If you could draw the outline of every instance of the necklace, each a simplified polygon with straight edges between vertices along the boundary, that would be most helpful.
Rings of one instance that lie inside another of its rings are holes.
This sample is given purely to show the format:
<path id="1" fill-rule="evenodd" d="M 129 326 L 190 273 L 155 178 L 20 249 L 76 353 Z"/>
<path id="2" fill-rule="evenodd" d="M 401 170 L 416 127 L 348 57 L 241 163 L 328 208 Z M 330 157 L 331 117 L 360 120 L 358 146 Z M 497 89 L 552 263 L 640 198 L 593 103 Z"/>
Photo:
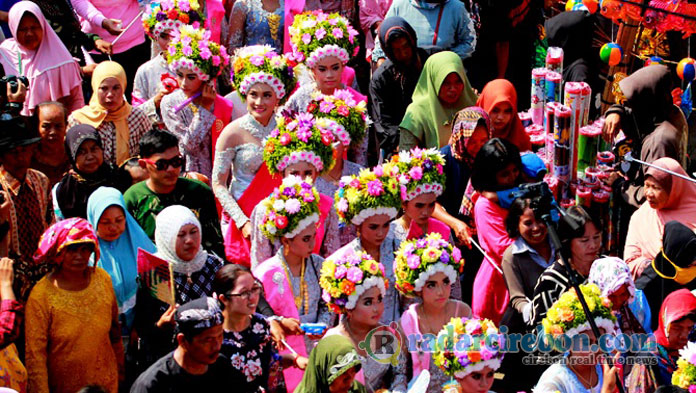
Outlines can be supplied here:
<path id="1" fill-rule="evenodd" d="M 592 389 L 596 383 L 597 382 L 593 382 L 594 380 L 593 375 L 594 377 L 595 373 L 591 373 L 589 380 L 589 381 L 582 376 L 575 368 L 574 365 L 571 364 L 568 366 L 578 378 L 582 384 L 586 386 L 588 389 Z"/>
<path id="2" fill-rule="evenodd" d="M 298 314 L 301 315 L 305 314 L 305 309 L 309 304 L 309 296 L 307 288 L 307 284 L 304 277 L 306 264 L 305 260 L 303 259 L 301 268 L 300 281 L 300 287 L 299 294 L 296 295 L 293 290 L 293 287 L 291 279 L 292 274 L 287 263 L 283 257 L 282 261 L 283 266 L 290 289 L 293 294 L 294 302 L 298 311 Z"/>

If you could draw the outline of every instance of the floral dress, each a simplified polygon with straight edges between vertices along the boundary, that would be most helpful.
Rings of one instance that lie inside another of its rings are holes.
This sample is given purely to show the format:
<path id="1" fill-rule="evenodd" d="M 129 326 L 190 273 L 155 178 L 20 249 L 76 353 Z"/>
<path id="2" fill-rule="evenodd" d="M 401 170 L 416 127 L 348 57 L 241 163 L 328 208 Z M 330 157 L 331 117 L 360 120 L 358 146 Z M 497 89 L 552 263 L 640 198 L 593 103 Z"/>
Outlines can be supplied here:
<path id="1" fill-rule="evenodd" d="M 273 345 L 268 322 L 261 314 L 256 313 L 251 316 L 250 325 L 244 330 L 240 332 L 224 331 L 221 353 L 229 359 L 235 372 L 229 378 L 229 386 L 234 386 L 238 391 L 249 392 L 260 392 L 262 388 L 267 392 L 285 392 L 285 387 L 279 355 Z"/>

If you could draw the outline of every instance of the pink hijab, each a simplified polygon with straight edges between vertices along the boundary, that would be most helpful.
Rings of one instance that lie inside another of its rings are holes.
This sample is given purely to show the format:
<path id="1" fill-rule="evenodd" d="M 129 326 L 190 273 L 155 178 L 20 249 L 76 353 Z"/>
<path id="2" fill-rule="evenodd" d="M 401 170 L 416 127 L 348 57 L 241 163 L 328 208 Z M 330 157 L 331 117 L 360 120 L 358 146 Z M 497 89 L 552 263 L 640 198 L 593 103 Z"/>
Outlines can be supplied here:
<path id="1" fill-rule="evenodd" d="M 696 184 L 650 167 L 646 172 L 646 177 L 650 176 L 669 192 L 668 200 L 664 207 L 658 210 L 652 208 L 646 200 L 631 218 L 624 254 L 624 259 L 628 262 L 641 258 L 652 260 L 662 247 L 662 241 L 665 223 L 675 220 L 694 230 L 696 226 Z M 686 172 L 677 161 L 671 158 L 664 157 L 654 161 L 653 165 L 687 176 Z"/>
<path id="2" fill-rule="evenodd" d="M 22 113 L 24 115 L 30 115 L 39 103 L 47 101 L 55 101 L 63 97 L 71 95 L 71 91 L 77 86 L 81 86 L 80 68 L 46 20 L 38 5 L 30 1 L 21 1 L 12 6 L 9 12 L 9 27 L 12 33 L 16 37 L 20 21 L 26 12 L 33 14 L 39 22 L 43 31 L 43 40 L 36 51 L 29 50 L 21 46 L 14 37 L 7 39 L 0 44 L 0 63 L 3 67 L 6 75 L 23 75 L 28 78 L 30 84 Z M 84 105 L 84 101 L 72 103 L 75 108 L 68 108 L 69 112 Z M 19 56 L 21 56 L 21 68 L 20 65 Z"/>

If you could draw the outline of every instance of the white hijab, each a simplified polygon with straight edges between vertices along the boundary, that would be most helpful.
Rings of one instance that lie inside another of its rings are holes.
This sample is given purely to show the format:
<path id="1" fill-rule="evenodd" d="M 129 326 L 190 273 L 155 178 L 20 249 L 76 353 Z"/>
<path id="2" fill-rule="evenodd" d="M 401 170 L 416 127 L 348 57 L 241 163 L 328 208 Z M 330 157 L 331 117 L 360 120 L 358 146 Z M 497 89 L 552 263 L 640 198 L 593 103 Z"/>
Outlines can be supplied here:
<path id="1" fill-rule="evenodd" d="M 208 257 L 207 253 L 200 245 L 196 255 L 191 261 L 185 261 L 178 257 L 176 253 L 176 246 L 177 236 L 182 227 L 191 224 L 196 226 L 201 233 L 201 226 L 199 221 L 193 212 L 185 206 L 177 205 L 173 205 L 162 210 L 156 217 L 155 242 L 158 250 L 156 255 L 169 262 L 174 272 L 184 274 L 190 277 L 192 273 L 196 272 L 202 269 L 206 262 Z"/>

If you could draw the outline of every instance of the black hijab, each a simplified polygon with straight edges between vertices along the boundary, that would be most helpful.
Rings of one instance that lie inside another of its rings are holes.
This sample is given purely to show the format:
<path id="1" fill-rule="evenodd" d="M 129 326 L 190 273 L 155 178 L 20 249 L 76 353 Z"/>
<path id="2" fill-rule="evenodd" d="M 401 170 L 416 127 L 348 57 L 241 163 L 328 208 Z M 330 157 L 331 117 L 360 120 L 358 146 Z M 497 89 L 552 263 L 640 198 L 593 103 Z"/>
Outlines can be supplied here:
<path id="1" fill-rule="evenodd" d="M 102 142 L 98 131 L 92 126 L 85 124 L 80 124 L 69 129 L 66 134 L 65 147 L 72 169 L 65 175 L 57 185 L 56 196 L 59 207 L 64 218 L 79 217 L 86 218 L 86 210 L 88 198 L 98 187 L 105 186 L 118 188 L 121 192 L 125 191 L 123 182 L 117 179 L 115 171 L 105 160 L 96 172 L 89 174 L 83 173 L 78 170 L 75 163 L 78 150 L 83 143 L 89 140 L 95 141 L 102 148 Z"/>
<path id="2" fill-rule="evenodd" d="M 669 69 L 663 65 L 652 65 L 640 69 L 619 82 L 621 90 L 626 99 L 626 104 L 630 109 L 634 122 L 628 121 L 622 123 L 625 128 L 635 129 L 636 135 L 641 140 L 654 131 L 657 125 L 667 120 L 673 104 L 671 93 L 672 87 L 672 82 Z"/>
<path id="3" fill-rule="evenodd" d="M 416 32 L 406 20 L 397 16 L 391 16 L 393 17 L 386 18 L 380 26 L 379 35 L 380 44 L 387 58 L 397 65 L 400 65 L 396 63 L 390 45 L 390 43 L 399 38 L 405 37 L 409 40 L 412 46 L 414 56 L 417 56 L 417 39 Z"/>

